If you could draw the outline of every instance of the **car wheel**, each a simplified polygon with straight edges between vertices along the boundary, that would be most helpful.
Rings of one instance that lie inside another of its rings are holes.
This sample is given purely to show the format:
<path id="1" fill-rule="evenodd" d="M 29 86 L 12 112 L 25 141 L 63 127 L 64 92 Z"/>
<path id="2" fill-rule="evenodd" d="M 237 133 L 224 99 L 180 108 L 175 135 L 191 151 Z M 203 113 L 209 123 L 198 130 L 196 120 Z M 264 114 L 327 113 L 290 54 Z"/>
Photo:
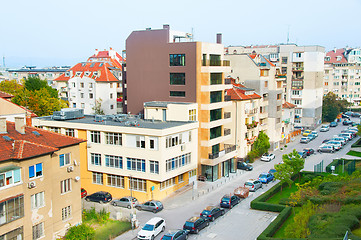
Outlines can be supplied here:
<path id="1" fill-rule="evenodd" d="M 225 210 L 224 209 L 221 213 L 222 217 L 225 213 Z"/>
<path id="2" fill-rule="evenodd" d="M 155 209 L 151 212 L 156 213 L 157 213 L 157 210 Z"/>
<path id="3" fill-rule="evenodd" d="M 263 188 L 263 185 L 261 185 L 260 188 Z"/>
<path id="4" fill-rule="evenodd" d="M 91 200 L 88 198 L 84 199 L 88 202 Z"/>
<path id="5" fill-rule="evenodd" d="M 211 221 L 213 222 L 215 219 L 212 215 Z"/>
<path id="6" fill-rule="evenodd" d="M 199 233 L 199 229 L 196 229 L 195 232 L 197 235 Z"/>
<path id="7" fill-rule="evenodd" d="M 154 240 L 154 236 L 155 235 L 151 236 L 151 240 Z"/>
<path id="8" fill-rule="evenodd" d="M 104 204 L 105 202 L 101 200 L 99 202 L 100 204 Z"/>
<path id="9" fill-rule="evenodd" d="M 131 209 L 131 205 L 128 205 L 127 208 L 130 209 Z"/>
<path id="10" fill-rule="evenodd" d="M 207 228 L 209 226 L 209 222 L 207 222 L 206 224 Z"/>
<path id="11" fill-rule="evenodd" d="M 188 235 L 185 235 L 185 239 L 188 239 Z"/>
<path id="12" fill-rule="evenodd" d="M 163 225 L 161 232 L 164 232 L 165 228 Z"/>
<path id="13" fill-rule="evenodd" d="M 110 203 L 114 206 L 116 206 L 118 205 L 114 202 Z"/>

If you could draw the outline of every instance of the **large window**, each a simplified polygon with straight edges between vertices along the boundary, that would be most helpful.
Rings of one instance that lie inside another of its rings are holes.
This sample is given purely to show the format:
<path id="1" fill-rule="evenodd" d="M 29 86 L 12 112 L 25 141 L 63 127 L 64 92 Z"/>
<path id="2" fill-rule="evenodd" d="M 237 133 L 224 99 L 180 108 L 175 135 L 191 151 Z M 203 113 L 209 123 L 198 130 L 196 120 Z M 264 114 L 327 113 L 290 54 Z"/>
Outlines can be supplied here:
<path id="1" fill-rule="evenodd" d="M 170 96 L 173 97 L 185 97 L 185 91 L 170 91 Z"/>
<path id="2" fill-rule="evenodd" d="M 121 156 L 105 155 L 105 164 L 107 167 L 118 168 L 122 168 L 123 166 L 122 158 Z"/>
<path id="3" fill-rule="evenodd" d="M 91 131 L 91 142 L 94 143 L 101 143 L 100 136 L 100 132 L 98 131 Z"/>
<path id="4" fill-rule="evenodd" d="M 222 119 L 222 109 L 213 109 L 215 110 L 211 110 L 210 113 L 210 121 L 214 121 L 217 120 Z"/>
<path id="5" fill-rule="evenodd" d="M 196 109 L 192 109 L 190 110 L 189 111 L 189 121 L 196 121 Z"/>
<path id="6" fill-rule="evenodd" d="M 166 148 L 172 147 L 182 143 L 182 138 L 181 140 L 182 135 L 180 134 L 178 135 L 170 136 L 166 138 Z"/>
<path id="7" fill-rule="evenodd" d="M 68 207 L 62 208 L 62 220 L 64 221 L 70 219 L 72 215 L 71 212 L 72 212 L 71 210 L 71 206 L 66 206 Z"/>
<path id="8" fill-rule="evenodd" d="M 107 177 L 107 185 L 109 186 L 121 188 L 124 188 L 124 177 L 116 175 L 112 175 L 108 174 Z"/>
<path id="9" fill-rule="evenodd" d="M 44 223 L 42 222 L 32 227 L 33 239 L 34 240 L 42 238 L 44 235 Z"/>
<path id="10" fill-rule="evenodd" d="M 24 239 L 23 234 L 23 228 L 22 226 L 18 228 L 8 232 L 2 235 L 0 235 L 0 240 L 11 240 Z"/>
<path id="11" fill-rule="evenodd" d="M 160 174 L 159 173 L 159 163 L 158 161 L 154 161 L 150 160 L 149 163 L 150 161 L 150 173 Z"/>
<path id="12" fill-rule="evenodd" d="M 166 160 L 166 172 L 171 171 L 186 165 L 190 164 L 191 160 L 191 153 L 187 153 L 187 154 L 182 155 Z"/>
<path id="13" fill-rule="evenodd" d="M 210 84 L 213 85 L 218 84 L 222 84 L 222 73 L 210 73 Z"/>
<path id="14" fill-rule="evenodd" d="M 185 66 L 185 54 L 171 54 L 169 55 L 170 57 L 170 66 Z"/>
<path id="15" fill-rule="evenodd" d="M 61 167 L 65 165 L 69 165 L 70 163 L 70 153 L 65 153 L 67 154 L 63 154 L 59 155 L 60 168 Z"/>
<path id="16" fill-rule="evenodd" d="M 101 154 L 93 153 L 91 153 L 91 164 L 94 165 L 101 166 Z"/>
<path id="17" fill-rule="evenodd" d="M 146 187 L 146 180 L 134 178 L 129 178 L 129 188 L 136 191 L 141 191 L 145 192 L 147 188 Z"/>
<path id="18" fill-rule="evenodd" d="M 44 196 L 44 192 L 41 192 L 31 195 L 31 208 L 32 210 L 40 208 L 44 206 L 45 205 Z"/>
<path id="19" fill-rule="evenodd" d="M 49 129 L 48 130 L 56 133 L 60 133 L 60 128 L 58 127 L 49 127 Z"/>
<path id="20" fill-rule="evenodd" d="M 74 129 L 65 129 L 65 134 L 68 136 L 75 137 L 75 133 Z"/>
<path id="21" fill-rule="evenodd" d="M 70 178 L 65 180 L 64 180 L 60 182 L 61 184 L 61 194 L 66 193 L 71 191 L 71 180 Z"/>
<path id="22" fill-rule="evenodd" d="M 42 163 L 40 163 L 35 165 L 29 166 L 29 179 L 36 178 L 34 177 L 39 177 L 43 176 L 43 168 Z"/>
<path id="23" fill-rule="evenodd" d="M 12 170 L 9 170 L 5 172 L 0 172 L 0 188 L 3 187 L 19 183 L 20 181 L 21 183 L 21 169 L 16 169 Z"/>
<path id="24" fill-rule="evenodd" d="M 175 185 L 175 177 L 170 179 L 169 179 L 163 182 L 161 182 L 160 186 L 160 190 L 163 190 L 164 189 L 172 186 Z"/>
<path id="25" fill-rule="evenodd" d="M 214 92 L 210 92 L 210 103 L 222 102 L 222 91 L 212 91 Z"/>
<path id="26" fill-rule="evenodd" d="M 139 148 L 145 148 L 145 137 L 143 136 L 136 136 L 136 147 Z"/>
<path id="27" fill-rule="evenodd" d="M 93 183 L 95 184 L 99 184 L 103 185 L 103 173 L 101 173 L 93 172 Z"/>
<path id="28" fill-rule="evenodd" d="M 22 195 L 7 200 L 0 203 L 0 225 L 2 225 L 18 219 L 24 216 L 24 199 L 23 195 Z"/>
<path id="29" fill-rule="evenodd" d="M 132 170 L 136 171 L 145 172 L 145 161 L 144 159 L 128 158 L 127 159 L 127 168 L 128 170 Z"/>
<path id="30" fill-rule="evenodd" d="M 185 73 L 170 73 L 170 85 L 185 85 Z"/>
<path id="31" fill-rule="evenodd" d="M 221 132 L 222 127 L 220 126 L 216 127 L 210 129 L 210 139 L 212 139 L 222 136 L 222 130 Z"/>
<path id="32" fill-rule="evenodd" d="M 107 132 L 106 135 L 106 144 L 115 145 L 122 145 L 122 134 L 120 133 L 115 133 Z"/>
<path id="33" fill-rule="evenodd" d="M 221 66 L 221 55 L 218 55 L 210 54 L 210 66 Z"/>

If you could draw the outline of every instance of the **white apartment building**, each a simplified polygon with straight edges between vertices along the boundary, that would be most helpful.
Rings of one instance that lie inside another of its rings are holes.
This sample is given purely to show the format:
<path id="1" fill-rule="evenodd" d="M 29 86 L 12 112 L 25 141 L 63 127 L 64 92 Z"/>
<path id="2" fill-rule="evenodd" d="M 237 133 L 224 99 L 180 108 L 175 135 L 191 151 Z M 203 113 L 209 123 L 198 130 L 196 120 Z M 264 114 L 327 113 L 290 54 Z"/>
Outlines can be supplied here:
<path id="1" fill-rule="evenodd" d="M 324 62 L 325 71 L 324 78 L 324 92 L 325 96 L 328 92 L 333 92 L 339 97 L 348 101 L 356 105 L 360 104 L 361 100 L 361 48 L 342 48 L 340 49 L 335 49 L 331 51 L 327 52 Z"/>

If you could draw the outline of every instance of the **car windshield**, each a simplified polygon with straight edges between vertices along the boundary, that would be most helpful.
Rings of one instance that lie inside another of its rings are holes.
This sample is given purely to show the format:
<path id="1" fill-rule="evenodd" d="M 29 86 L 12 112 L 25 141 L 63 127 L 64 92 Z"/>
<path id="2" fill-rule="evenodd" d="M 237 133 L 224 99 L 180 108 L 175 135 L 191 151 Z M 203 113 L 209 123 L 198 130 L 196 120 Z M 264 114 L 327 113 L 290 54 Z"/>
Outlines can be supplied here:
<path id="1" fill-rule="evenodd" d="M 267 157 L 271 154 L 266 153 L 262 155 L 265 157 Z"/>
<path id="2" fill-rule="evenodd" d="M 253 183 L 249 182 L 246 182 L 245 185 L 248 186 L 253 186 Z"/>
<path id="3" fill-rule="evenodd" d="M 110 193 L 106 193 L 105 196 L 106 197 L 111 197 Z"/>
<path id="4" fill-rule="evenodd" d="M 223 197 L 221 201 L 230 201 L 230 198 L 228 197 Z"/>
<path id="5" fill-rule="evenodd" d="M 260 173 L 259 178 L 266 178 L 267 176 L 267 174 L 261 174 Z"/>
<path id="6" fill-rule="evenodd" d="M 172 240 L 172 236 L 166 235 L 165 234 L 162 238 L 162 240 Z"/>
<path id="7" fill-rule="evenodd" d="M 155 204 L 159 207 L 163 206 L 162 205 L 162 203 L 160 202 L 155 202 Z"/>
<path id="8" fill-rule="evenodd" d="M 209 215 L 211 212 L 207 210 L 204 210 L 202 213 L 202 214 Z"/>
<path id="9" fill-rule="evenodd" d="M 153 231 L 154 229 L 154 225 L 147 224 L 141 229 L 144 230 L 149 231 Z"/>
<path id="10" fill-rule="evenodd" d="M 189 221 L 185 222 L 185 226 L 189 227 L 193 227 L 194 223 L 192 222 L 187 222 Z"/>

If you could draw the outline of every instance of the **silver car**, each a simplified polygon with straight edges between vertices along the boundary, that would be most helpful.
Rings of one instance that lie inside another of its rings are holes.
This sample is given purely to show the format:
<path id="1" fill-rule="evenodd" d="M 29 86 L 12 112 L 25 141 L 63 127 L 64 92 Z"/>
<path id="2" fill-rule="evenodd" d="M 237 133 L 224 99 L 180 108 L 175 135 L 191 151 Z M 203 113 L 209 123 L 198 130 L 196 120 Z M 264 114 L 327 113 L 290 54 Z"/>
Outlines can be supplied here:
<path id="1" fill-rule="evenodd" d="M 132 205 L 131 207 L 132 203 L 134 208 L 135 207 L 138 205 L 138 202 L 136 198 L 132 197 L 124 197 L 122 198 L 113 200 L 111 203 L 113 206 L 125 207 L 129 209 L 131 209 Z M 132 198 L 132 202 L 131 200 Z"/>
<path id="2" fill-rule="evenodd" d="M 247 181 L 246 181 L 244 185 L 244 187 L 246 187 L 250 190 L 248 191 L 253 191 L 253 192 L 260 188 L 263 188 L 262 182 L 259 180 L 251 179 Z"/>
<path id="3" fill-rule="evenodd" d="M 163 208 L 163 204 L 159 201 L 152 200 L 147 202 L 138 205 L 137 204 L 136 209 L 141 210 L 150 211 L 154 213 L 156 213 L 162 210 Z"/>
<path id="4" fill-rule="evenodd" d="M 300 139 L 300 143 L 306 143 L 310 142 L 310 138 L 306 137 L 303 137 Z"/>

